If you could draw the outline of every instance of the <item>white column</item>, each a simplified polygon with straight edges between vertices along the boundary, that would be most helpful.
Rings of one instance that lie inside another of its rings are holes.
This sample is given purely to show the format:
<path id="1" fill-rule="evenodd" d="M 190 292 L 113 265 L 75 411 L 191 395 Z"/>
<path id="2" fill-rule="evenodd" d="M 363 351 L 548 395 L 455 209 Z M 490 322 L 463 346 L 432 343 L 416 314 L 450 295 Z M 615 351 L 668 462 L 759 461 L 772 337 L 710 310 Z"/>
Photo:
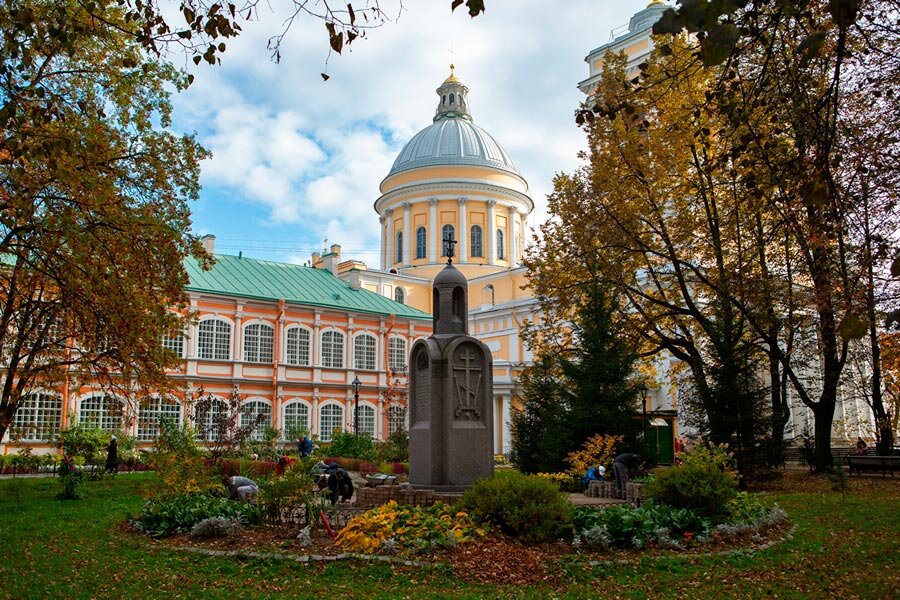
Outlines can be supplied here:
<path id="1" fill-rule="evenodd" d="M 457 235 L 458 242 L 457 246 L 458 252 L 458 262 L 462 263 L 467 262 L 467 241 L 468 237 L 467 232 L 467 209 L 466 211 L 467 198 L 463 197 L 458 198 L 459 208 L 459 231 Z"/>
<path id="2" fill-rule="evenodd" d="M 507 454 L 511 451 L 511 413 L 512 397 L 502 397 L 502 453 Z"/>
<path id="3" fill-rule="evenodd" d="M 411 206 L 410 202 L 405 202 L 402 204 L 403 210 L 403 247 L 402 252 L 403 260 L 402 262 L 403 266 L 407 266 L 411 263 L 410 258 L 411 224 L 410 212 Z"/>
<path id="4" fill-rule="evenodd" d="M 509 262 L 510 268 L 516 268 L 518 265 L 518 234 L 515 220 L 517 213 L 517 209 L 513 206 L 508 207 L 508 213 L 507 236 L 509 240 Z"/>
<path id="5" fill-rule="evenodd" d="M 321 436 L 320 432 L 319 413 L 319 394 L 317 390 L 313 392 L 311 413 L 309 420 L 310 435 L 317 434 Z"/>
<path id="6" fill-rule="evenodd" d="M 496 205 L 496 201 L 490 199 L 487 203 L 487 231 L 485 232 L 486 242 L 488 253 L 488 264 L 492 265 L 496 264 L 497 257 L 496 238 L 495 226 L 494 207 Z"/>
<path id="7" fill-rule="evenodd" d="M 386 217 L 382 216 L 378 218 L 381 226 L 382 243 L 381 254 L 381 264 L 380 268 L 383 270 L 387 270 L 388 266 L 387 258 L 387 254 L 389 246 L 389 241 L 387 235 Z"/>
<path id="8" fill-rule="evenodd" d="M 347 369 L 352 368 L 355 360 L 355 349 L 353 337 L 354 329 L 353 317 L 348 315 L 347 322 L 347 327 L 345 335 L 344 364 L 344 368 Z"/>
<path id="9" fill-rule="evenodd" d="M 439 262 L 438 239 L 439 226 L 437 216 L 437 207 L 438 199 L 433 197 L 429 199 L 429 220 L 428 229 L 429 241 L 428 256 L 430 264 Z"/>
<path id="10" fill-rule="evenodd" d="M 393 209 L 386 209 L 384 212 L 384 217 L 386 220 L 386 248 L 385 252 L 386 258 L 385 265 L 385 269 L 389 269 L 394 262 L 396 254 L 394 247 L 393 216 L 392 218 Z"/>
<path id="11" fill-rule="evenodd" d="M 320 346 L 321 346 L 320 333 L 321 324 L 320 315 L 316 312 L 313 327 L 313 333 L 310 346 L 311 358 L 310 362 L 312 367 L 321 367 Z"/>
<path id="12" fill-rule="evenodd" d="M 242 366 L 243 362 L 242 351 L 242 329 L 243 305 L 238 304 L 235 314 L 232 345 L 232 377 L 242 377 Z"/>

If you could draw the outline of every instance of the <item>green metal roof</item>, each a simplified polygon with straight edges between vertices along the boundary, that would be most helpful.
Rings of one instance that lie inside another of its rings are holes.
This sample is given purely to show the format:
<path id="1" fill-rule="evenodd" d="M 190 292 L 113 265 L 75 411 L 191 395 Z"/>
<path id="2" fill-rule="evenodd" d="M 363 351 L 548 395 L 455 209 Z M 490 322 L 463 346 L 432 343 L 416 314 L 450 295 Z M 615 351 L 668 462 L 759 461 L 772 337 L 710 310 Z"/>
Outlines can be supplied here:
<path id="1" fill-rule="evenodd" d="M 432 315 L 364 289 L 353 289 L 349 284 L 333 275 L 330 271 L 292 264 L 267 261 L 234 256 L 216 254 L 216 264 L 208 271 L 204 271 L 195 259 L 187 258 L 184 264 L 189 277 L 188 291 L 201 292 L 246 298 L 269 300 L 284 300 L 290 303 L 375 314 L 388 315 L 414 319 L 431 320 Z"/>

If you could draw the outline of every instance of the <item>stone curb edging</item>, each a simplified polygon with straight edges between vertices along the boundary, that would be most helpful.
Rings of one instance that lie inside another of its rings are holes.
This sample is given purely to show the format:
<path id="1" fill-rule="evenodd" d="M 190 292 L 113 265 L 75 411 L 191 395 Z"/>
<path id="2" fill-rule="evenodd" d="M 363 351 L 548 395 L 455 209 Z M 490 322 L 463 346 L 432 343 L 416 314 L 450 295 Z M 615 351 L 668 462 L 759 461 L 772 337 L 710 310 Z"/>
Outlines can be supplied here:
<path id="1" fill-rule="evenodd" d="M 658 560 L 666 558 L 705 558 L 739 556 L 744 555 L 751 556 L 757 552 L 767 550 L 776 544 L 791 540 L 798 527 L 797 523 L 793 525 L 780 539 L 769 540 L 759 545 L 752 545 L 748 547 L 725 551 L 694 554 L 687 554 L 673 553 L 649 557 L 643 557 L 631 559 L 599 560 L 589 561 L 589 566 L 610 566 L 630 564 L 648 558 L 652 560 Z"/>
<path id="2" fill-rule="evenodd" d="M 406 566 L 423 567 L 434 567 L 436 563 L 410 560 L 390 556 L 353 553 L 342 553 L 331 556 L 311 554 L 307 555 L 298 555 L 270 552 L 258 552 L 238 550 L 218 550 L 189 546 L 176 546 L 176 550 L 208 556 L 223 557 L 269 559 L 286 560 L 303 564 L 315 562 L 332 562 L 340 560 L 354 559 L 384 562 Z M 794 524 L 781 538 L 767 541 L 759 545 L 752 545 L 747 548 L 696 554 L 669 554 L 649 557 L 653 560 L 668 558 L 704 558 L 752 555 L 757 552 L 766 550 L 778 543 L 791 540 L 799 525 Z M 589 561 L 588 566 L 610 566 L 630 564 L 648 557 L 634 559 L 598 560 Z"/>
<path id="3" fill-rule="evenodd" d="M 271 559 L 286 560 L 299 563 L 324 562 L 332 562 L 340 560 L 354 559 L 378 561 L 407 566 L 423 567 L 436 565 L 427 562 L 408 560 L 396 557 L 353 553 L 341 553 L 333 556 L 310 554 L 298 555 L 270 552 L 258 552 L 238 550 L 218 550 L 189 546 L 177 546 L 173 549 L 209 556 L 243 558 Z"/>

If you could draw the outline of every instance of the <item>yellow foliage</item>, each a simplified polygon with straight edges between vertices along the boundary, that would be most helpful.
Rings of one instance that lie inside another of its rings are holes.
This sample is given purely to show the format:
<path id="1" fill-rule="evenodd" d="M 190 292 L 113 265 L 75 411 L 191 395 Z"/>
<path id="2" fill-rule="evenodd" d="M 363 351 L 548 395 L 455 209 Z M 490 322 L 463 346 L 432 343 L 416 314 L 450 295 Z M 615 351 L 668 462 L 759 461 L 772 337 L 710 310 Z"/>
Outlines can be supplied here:
<path id="1" fill-rule="evenodd" d="M 571 466 L 569 472 L 570 476 L 581 476 L 592 466 L 602 465 L 609 471 L 612 467 L 615 458 L 617 446 L 622 442 L 622 436 L 604 436 L 598 433 L 587 440 L 582 449 L 569 453 L 566 460 Z"/>

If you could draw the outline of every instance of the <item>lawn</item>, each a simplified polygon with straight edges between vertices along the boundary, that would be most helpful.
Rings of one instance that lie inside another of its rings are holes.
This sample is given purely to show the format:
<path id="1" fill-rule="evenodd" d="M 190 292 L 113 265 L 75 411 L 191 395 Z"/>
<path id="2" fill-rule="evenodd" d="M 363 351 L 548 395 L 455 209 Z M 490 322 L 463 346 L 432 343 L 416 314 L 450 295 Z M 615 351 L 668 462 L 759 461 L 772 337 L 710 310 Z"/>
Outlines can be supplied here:
<path id="1" fill-rule="evenodd" d="M 586 558 L 574 556 L 557 561 L 559 584 L 526 587 L 480 585 L 461 581 L 449 567 L 408 567 L 351 560 L 328 563 L 299 564 L 291 561 L 209 557 L 170 549 L 122 530 L 124 516 L 137 510 L 156 482 L 153 474 L 120 475 L 113 479 L 85 484 L 83 500 L 57 501 L 58 482 L 53 478 L 0 480 L 0 598 L 275 597 L 417 598 L 426 597 L 480 598 L 506 597 L 565 598 L 605 597 L 614 598 L 824 597 L 900 598 L 900 553 L 897 548 L 900 531 L 900 480 L 854 479 L 846 497 L 830 491 L 827 482 L 794 472 L 766 492 L 786 509 L 796 527 L 793 538 L 751 555 L 711 556 L 651 555 L 622 564 L 592 566 Z"/>

